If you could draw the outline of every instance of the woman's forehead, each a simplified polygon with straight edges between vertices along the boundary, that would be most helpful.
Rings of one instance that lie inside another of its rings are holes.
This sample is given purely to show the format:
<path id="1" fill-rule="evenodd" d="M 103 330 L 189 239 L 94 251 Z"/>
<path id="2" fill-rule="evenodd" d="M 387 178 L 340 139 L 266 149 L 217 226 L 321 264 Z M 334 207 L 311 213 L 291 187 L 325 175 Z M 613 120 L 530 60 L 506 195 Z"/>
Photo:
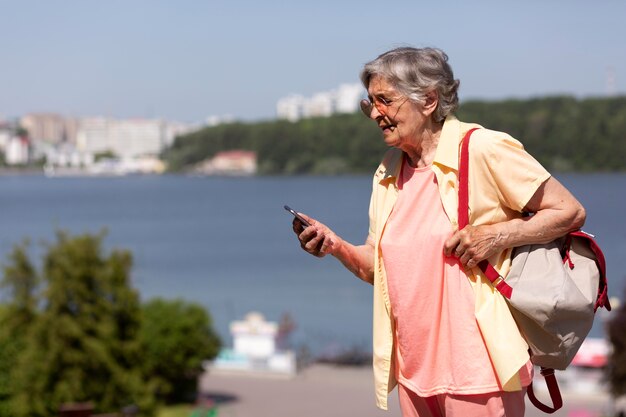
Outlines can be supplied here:
<path id="1" fill-rule="evenodd" d="M 371 78 L 367 89 L 369 94 L 373 95 L 393 93 L 397 93 L 397 90 L 386 78 L 376 75 Z"/>

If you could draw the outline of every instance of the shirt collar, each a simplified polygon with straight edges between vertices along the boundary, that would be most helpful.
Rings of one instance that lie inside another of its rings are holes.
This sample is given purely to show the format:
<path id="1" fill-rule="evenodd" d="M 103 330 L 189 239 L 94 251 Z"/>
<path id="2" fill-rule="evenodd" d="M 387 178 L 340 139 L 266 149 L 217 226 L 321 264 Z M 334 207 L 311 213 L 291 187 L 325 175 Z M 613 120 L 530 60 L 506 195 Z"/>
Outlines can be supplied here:
<path id="1" fill-rule="evenodd" d="M 385 155 L 383 159 L 376 172 L 376 176 L 379 183 L 388 182 L 396 182 L 402 165 L 403 155 L 403 151 L 397 148 L 391 148 Z"/>
<path id="2" fill-rule="evenodd" d="M 461 123 L 454 115 L 449 115 L 446 119 L 443 126 L 433 162 L 433 164 L 443 165 L 453 170 L 458 171 L 458 151 L 461 138 Z"/>

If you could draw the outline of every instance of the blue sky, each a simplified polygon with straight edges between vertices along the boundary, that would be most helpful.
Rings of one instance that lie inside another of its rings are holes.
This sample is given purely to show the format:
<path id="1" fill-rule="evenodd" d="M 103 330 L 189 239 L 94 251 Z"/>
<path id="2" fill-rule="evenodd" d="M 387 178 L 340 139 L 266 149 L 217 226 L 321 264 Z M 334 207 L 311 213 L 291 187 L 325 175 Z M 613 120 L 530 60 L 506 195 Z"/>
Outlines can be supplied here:
<path id="1" fill-rule="evenodd" d="M 402 45 L 439 47 L 448 53 L 456 77 L 461 80 L 461 99 L 524 97 L 564 93 L 581 97 L 607 95 L 607 72 L 612 68 L 617 93 L 626 95 L 626 1 L 429 1 L 362 1 L 318 0 L 314 1 L 234 0 L 199 1 L 185 0 L 109 0 L 103 1 L 73 0 L 39 1 L 31 0 L 0 0 L 0 116 L 13 117 L 29 112 L 56 112 L 70 116 L 154 117 L 191 122 L 204 120 L 207 116 L 229 114 L 246 121 L 273 118 L 277 99 L 291 93 L 307 95 L 357 81 L 361 65 L 388 49 Z"/>

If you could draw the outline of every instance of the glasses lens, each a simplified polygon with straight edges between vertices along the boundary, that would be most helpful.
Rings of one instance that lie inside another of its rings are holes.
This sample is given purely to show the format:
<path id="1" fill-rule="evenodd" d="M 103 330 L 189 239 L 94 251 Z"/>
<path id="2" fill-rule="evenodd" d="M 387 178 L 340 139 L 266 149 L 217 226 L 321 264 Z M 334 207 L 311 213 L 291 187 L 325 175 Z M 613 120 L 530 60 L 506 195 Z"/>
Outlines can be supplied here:
<path id="1" fill-rule="evenodd" d="M 364 99 L 360 101 L 360 106 L 361 110 L 365 116 L 369 118 L 371 114 L 373 107 L 372 103 L 367 99 Z"/>

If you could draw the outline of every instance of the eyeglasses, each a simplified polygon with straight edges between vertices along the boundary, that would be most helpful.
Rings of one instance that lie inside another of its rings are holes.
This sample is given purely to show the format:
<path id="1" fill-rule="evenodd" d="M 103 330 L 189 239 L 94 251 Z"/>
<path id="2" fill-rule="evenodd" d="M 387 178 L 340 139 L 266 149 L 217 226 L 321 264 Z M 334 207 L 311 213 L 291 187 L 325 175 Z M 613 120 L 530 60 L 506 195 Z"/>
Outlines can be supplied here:
<path id="1" fill-rule="evenodd" d="M 373 103 L 368 99 L 364 99 L 360 101 L 360 106 L 361 110 L 365 116 L 369 118 L 371 117 L 371 112 L 375 106 L 378 112 L 384 116 L 388 115 L 387 111 L 393 108 L 397 103 L 399 109 L 408 99 L 408 97 L 400 97 L 397 99 L 389 99 L 382 97 L 373 97 Z"/>

